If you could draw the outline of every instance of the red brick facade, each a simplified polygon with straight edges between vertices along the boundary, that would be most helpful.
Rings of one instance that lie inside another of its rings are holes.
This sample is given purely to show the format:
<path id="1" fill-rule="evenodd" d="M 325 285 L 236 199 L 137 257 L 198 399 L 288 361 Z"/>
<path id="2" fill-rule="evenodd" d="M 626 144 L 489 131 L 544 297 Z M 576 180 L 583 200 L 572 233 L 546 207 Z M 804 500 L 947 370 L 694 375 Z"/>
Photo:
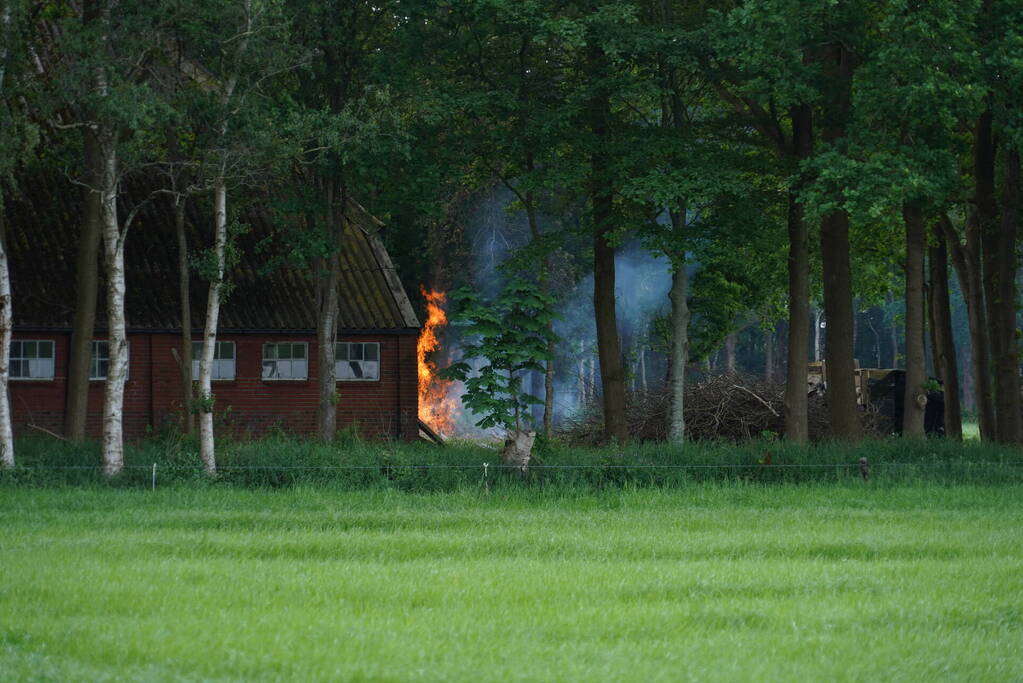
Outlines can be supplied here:
<path id="1" fill-rule="evenodd" d="M 313 336 L 274 334 L 222 334 L 217 340 L 235 342 L 235 380 L 213 381 L 217 419 L 237 437 L 259 437 L 275 426 L 294 434 L 314 434 L 318 399 L 316 342 Z M 385 334 L 377 335 L 339 336 L 339 341 L 380 343 L 379 381 L 338 381 L 338 429 L 353 428 L 367 438 L 412 440 L 418 437 L 418 414 L 416 340 L 415 334 Z M 127 439 L 143 438 L 149 429 L 181 424 L 183 395 L 178 364 L 171 349 L 180 349 L 180 335 L 164 333 L 129 333 L 130 354 L 129 375 L 125 391 L 124 430 Z M 19 433 L 31 432 L 30 424 L 59 433 L 63 426 L 70 333 L 59 332 L 15 332 L 15 340 L 53 340 L 56 346 L 54 379 L 10 380 L 10 391 L 16 429 Z M 273 342 L 304 342 L 308 344 L 308 378 L 304 380 L 262 380 L 263 344 Z M 92 381 L 89 392 L 88 433 L 94 437 L 100 436 L 104 381 Z"/>

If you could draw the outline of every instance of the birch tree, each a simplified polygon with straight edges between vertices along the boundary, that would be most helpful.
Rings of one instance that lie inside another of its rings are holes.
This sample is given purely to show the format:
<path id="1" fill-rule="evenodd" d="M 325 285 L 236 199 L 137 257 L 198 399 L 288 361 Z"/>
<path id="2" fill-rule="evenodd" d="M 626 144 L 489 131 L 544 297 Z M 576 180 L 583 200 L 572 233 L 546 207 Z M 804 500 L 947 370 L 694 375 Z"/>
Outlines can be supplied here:
<path id="1" fill-rule="evenodd" d="M 221 3 L 201 3 L 186 42 L 198 47 L 194 58 L 188 54 L 179 55 L 178 62 L 187 62 L 189 72 L 202 94 L 193 121 L 198 134 L 205 137 L 200 168 L 201 182 L 207 183 L 213 194 L 213 240 L 202 270 L 209 281 L 202 346 L 199 358 L 198 393 L 195 403 L 199 416 L 200 457 L 208 474 L 217 472 L 214 430 L 214 398 L 212 379 L 221 304 L 227 293 L 226 273 L 231 263 L 228 204 L 229 187 L 257 183 L 272 161 L 272 120 L 264 107 L 266 97 L 263 89 L 274 76 L 287 71 L 290 65 L 282 56 L 287 52 L 281 3 L 271 0 L 226 0 Z"/>
<path id="2" fill-rule="evenodd" d="M 5 225 L 2 202 L 0 202 L 0 467 L 11 467 L 15 466 L 15 456 L 13 436 L 13 422 L 8 390 L 10 352 L 13 320 L 13 313 L 6 242 Z"/>
<path id="3" fill-rule="evenodd" d="M 18 164 L 33 147 L 36 139 L 36 131 L 18 100 L 26 96 L 27 84 L 23 77 L 22 68 L 26 61 L 24 33 L 25 5 L 19 0 L 0 0 L 0 467 L 12 467 L 16 464 L 13 436 L 13 419 L 8 390 L 10 351 L 13 321 L 13 306 L 9 273 L 5 218 L 5 191 L 15 186 L 14 172 Z"/>
<path id="4" fill-rule="evenodd" d="M 58 36 L 52 78 L 47 80 L 57 105 L 51 122 L 56 128 L 82 130 L 92 151 L 85 161 L 84 179 L 76 180 L 98 204 L 98 221 L 106 274 L 107 344 L 109 358 L 102 414 L 102 457 L 104 474 L 115 475 L 123 469 L 123 403 L 128 364 L 127 323 L 124 306 L 126 287 L 124 260 L 125 246 L 129 230 L 142 205 L 119 207 L 121 180 L 151 159 L 153 148 L 150 135 L 167 109 L 149 86 L 149 76 L 169 22 L 175 21 L 174 6 L 159 4 L 118 3 L 114 0 L 85 0 L 79 12 L 73 6 L 54 30 Z M 119 208 L 127 214 L 122 223 Z"/>

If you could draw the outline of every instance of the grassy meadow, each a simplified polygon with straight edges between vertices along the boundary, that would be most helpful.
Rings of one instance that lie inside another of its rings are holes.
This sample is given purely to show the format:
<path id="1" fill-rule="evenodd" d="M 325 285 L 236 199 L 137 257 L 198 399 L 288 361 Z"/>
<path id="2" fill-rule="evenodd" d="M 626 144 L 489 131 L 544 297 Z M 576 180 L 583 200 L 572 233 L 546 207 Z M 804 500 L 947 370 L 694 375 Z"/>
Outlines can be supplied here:
<path id="1" fill-rule="evenodd" d="M 683 680 L 1005 680 L 1023 680 L 1023 486 L 1018 483 L 870 482 L 769 483 L 738 479 L 657 487 L 474 487 L 436 493 L 299 484 L 281 488 L 178 484 L 159 487 L 4 484 L 0 489 L 0 676 L 5 680 L 384 680 L 388 681 Z"/>

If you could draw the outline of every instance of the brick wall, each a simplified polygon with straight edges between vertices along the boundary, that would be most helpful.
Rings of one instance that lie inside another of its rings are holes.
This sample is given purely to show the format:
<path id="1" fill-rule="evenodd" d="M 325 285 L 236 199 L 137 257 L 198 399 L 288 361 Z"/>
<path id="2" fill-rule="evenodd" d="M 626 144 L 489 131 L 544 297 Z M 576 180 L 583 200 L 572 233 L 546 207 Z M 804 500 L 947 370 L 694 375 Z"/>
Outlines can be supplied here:
<path id="1" fill-rule="evenodd" d="M 314 336 L 258 335 L 224 335 L 217 340 L 235 342 L 236 379 L 213 382 L 217 419 L 222 427 L 243 438 L 260 436 L 273 427 L 300 434 L 313 434 L 318 403 L 316 342 Z M 417 374 L 414 335 L 340 336 L 339 341 L 380 343 L 380 379 L 375 381 L 338 381 L 338 429 L 354 428 L 366 438 L 417 439 Z M 125 390 L 124 425 L 127 439 L 143 438 L 149 428 L 177 427 L 181 424 L 183 395 L 179 368 L 171 349 L 180 349 L 180 337 L 172 334 L 130 334 L 129 376 Z M 11 380 L 10 388 L 17 433 L 35 432 L 29 423 L 58 433 L 62 431 L 68 364 L 69 333 L 15 333 L 14 339 L 55 341 L 55 377 L 51 380 Z M 262 380 L 263 344 L 270 342 L 304 342 L 308 344 L 308 380 Z M 90 436 L 100 436 L 104 381 L 90 382 L 88 428 Z"/>

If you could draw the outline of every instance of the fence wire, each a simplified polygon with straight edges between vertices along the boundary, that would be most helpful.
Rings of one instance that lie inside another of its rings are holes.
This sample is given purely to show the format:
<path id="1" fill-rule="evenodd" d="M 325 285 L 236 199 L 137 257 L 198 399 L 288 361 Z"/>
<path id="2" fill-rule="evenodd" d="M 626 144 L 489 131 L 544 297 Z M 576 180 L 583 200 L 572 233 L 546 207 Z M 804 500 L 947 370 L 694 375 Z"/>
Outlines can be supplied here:
<path id="1" fill-rule="evenodd" d="M 862 468 L 861 463 L 739 463 L 677 464 L 529 464 L 527 469 L 568 470 L 653 469 L 740 469 L 749 468 L 766 469 L 813 469 Z M 375 470 L 399 468 L 424 469 L 503 469 L 522 470 L 521 465 L 502 463 L 450 464 L 381 463 L 376 465 L 217 465 L 217 471 L 287 470 L 308 470 L 321 471 L 344 470 Z M 943 462 L 872 462 L 868 464 L 871 469 L 883 467 L 947 467 L 954 466 L 977 467 L 1023 467 L 1023 461 L 998 462 L 994 461 L 972 461 L 958 462 L 947 461 Z M 90 470 L 104 470 L 104 465 L 39 465 L 23 466 L 17 465 L 5 471 Z M 151 464 L 137 465 L 125 464 L 120 469 L 139 469 L 150 470 L 155 466 L 161 469 L 206 471 L 202 465 Z"/>

